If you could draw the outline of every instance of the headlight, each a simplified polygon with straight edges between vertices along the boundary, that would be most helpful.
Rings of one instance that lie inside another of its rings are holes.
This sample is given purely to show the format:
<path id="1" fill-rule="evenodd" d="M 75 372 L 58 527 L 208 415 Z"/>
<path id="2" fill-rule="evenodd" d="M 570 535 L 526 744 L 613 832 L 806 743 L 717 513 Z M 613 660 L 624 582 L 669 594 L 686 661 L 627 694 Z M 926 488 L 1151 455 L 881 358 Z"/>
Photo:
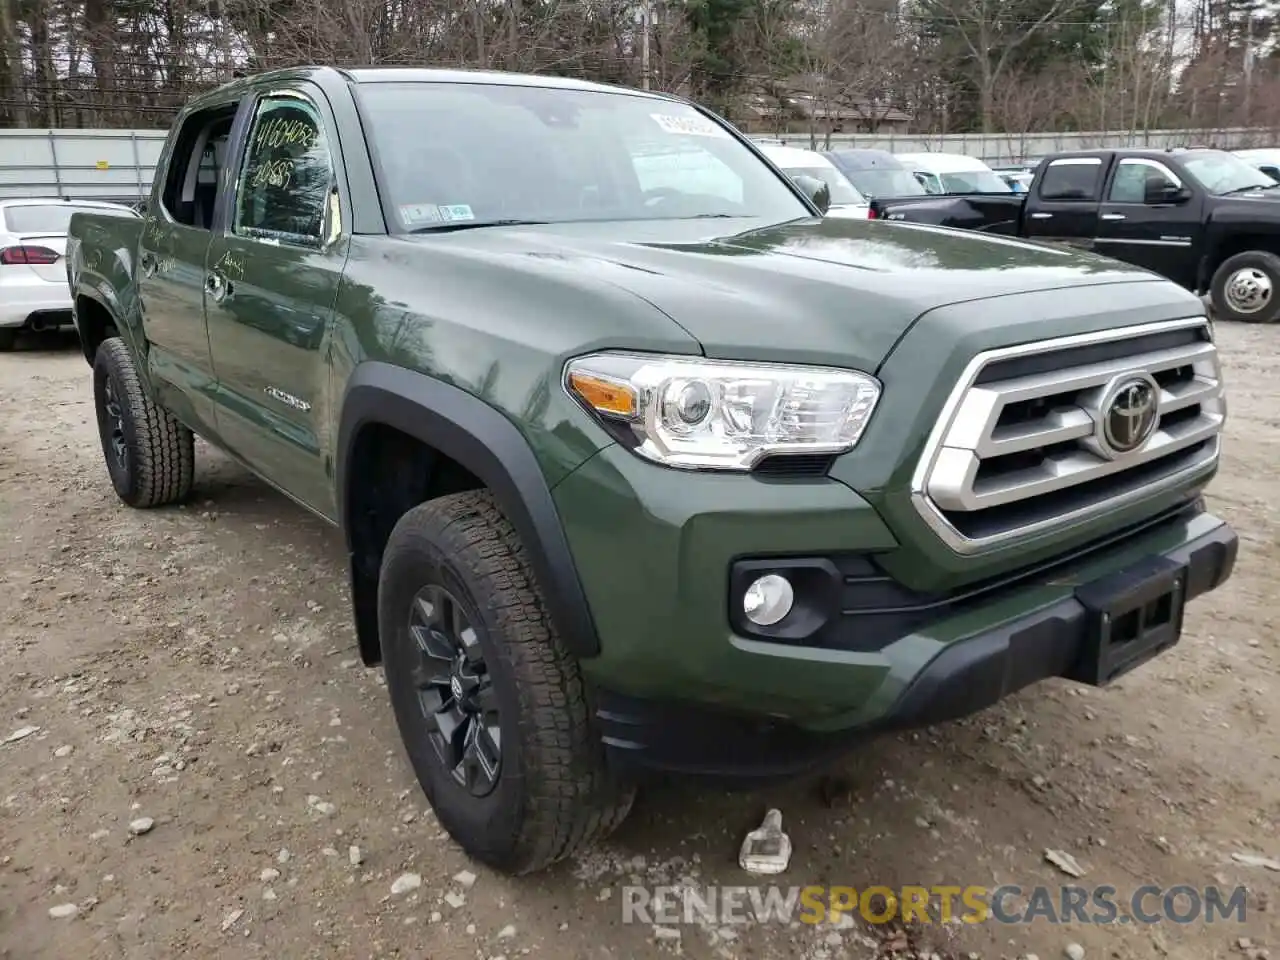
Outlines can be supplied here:
<path id="1" fill-rule="evenodd" d="M 866 374 L 843 369 L 644 355 L 601 353 L 575 359 L 566 366 L 564 380 L 567 391 L 614 429 L 630 431 L 638 454 L 671 467 L 748 470 L 762 458 L 780 454 L 840 454 L 855 447 L 878 400 L 881 384 Z"/>

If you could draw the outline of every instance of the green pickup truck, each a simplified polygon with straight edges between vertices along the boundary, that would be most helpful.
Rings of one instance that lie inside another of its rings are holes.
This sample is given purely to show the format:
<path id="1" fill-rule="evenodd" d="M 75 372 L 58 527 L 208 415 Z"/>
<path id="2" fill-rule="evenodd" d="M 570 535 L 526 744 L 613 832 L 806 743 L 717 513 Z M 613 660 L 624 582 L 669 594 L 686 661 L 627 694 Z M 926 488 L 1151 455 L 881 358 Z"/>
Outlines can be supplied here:
<path id="1" fill-rule="evenodd" d="M 473 857 L 513 874 L 537 870 L 606 834 L 625 818 L 642 772 L 660 770 L 754 779 L 809 771 L 879 732 L 960 718 L 1046 677 L 1101 685 L 1178 643 L 1187 601 L 1222 584 L 1234 566 L 1238 539 L 1201 496 L 1218 467 L 1225 403 L 1219 359 L 1201 301 L 1172 282 L 1099 256 L 928 226 L 822 218 L 822 191 L 786 177 L 730 125 L 683 99 L 563 79 L 465 71 L 301 68 L 237 80 L 189 103 L 171 128 L 144 218 L 78 213 L 71 222 L 67 269 L 108 472 L 123 502 L 143 509 L 181 501 L 193 487 L 193 434 L 204 437 L 278 490 L 341 529 L 349 552 L 351 597 L 363 661 L 384 666 L 395 717 L 416 775 L 445 828 Z"/>

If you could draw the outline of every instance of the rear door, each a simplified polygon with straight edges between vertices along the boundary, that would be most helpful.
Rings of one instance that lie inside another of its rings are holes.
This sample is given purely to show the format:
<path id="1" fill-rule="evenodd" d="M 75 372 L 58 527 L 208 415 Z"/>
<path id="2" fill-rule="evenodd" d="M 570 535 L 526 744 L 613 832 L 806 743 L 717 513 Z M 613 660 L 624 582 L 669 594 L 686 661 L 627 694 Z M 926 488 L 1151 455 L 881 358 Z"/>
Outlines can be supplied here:
<path id="1" fill-rule="evenodd" d="M 1030 239 L 1057 242 L 1084 249 L 1093 249 L 1098 223 L 1098 208 L 1104 172 L 1103 157 L 1064 157 L 1049 161 L 1035 183 L 1025 203 L 1023 221 L 1024 234 Z"/>
<path id="2" fill-rule="evenodd" d="M 1202 229 L 1203 196 L 1197 188 L 1184 182 L 1171 168 L 1157 159 L 1142 157 L 1124 157 L 1115 165 L 1101 209 L 1097 240 L 1098 252 L 1154 271 L 1192 289 L 1196 280 L 1196 255 Z M 1172 193 L 1186 185 L 1193 192 L 1187 199 L 1171 200 Z"/>
<path id="3" fill-rule="evenodd" d="M 309 83 L 258 94 L 223 227 L 210 246 L 205 282 L 209 340 L 219 389 L 218 428 L 229 450 L 275 486 L 328 518 L 336 516 L 331 479 L 332 457 L 321 428 L 329 402 L 329 328 L 350 240 L 342 225 L 350 220 L 333 117 L 321 91 Z"/>
<path id="4" fill-rule="evenodd" d="M 177 120 L 157 172 L 156 202 L 150 203 L 140 238 L 136 278 L 143 329 L 148 343 L 147 362 L 153 385 L 162 403 L 203 434 L 216 437 L 215 386 L 205 319 L 205 268 L 213 232 L 220 223 L 218 210 L 226 182 L 223 172 L 240 109 L 240 95 L 228 95 L 225 100 L 208 102 Z"/>

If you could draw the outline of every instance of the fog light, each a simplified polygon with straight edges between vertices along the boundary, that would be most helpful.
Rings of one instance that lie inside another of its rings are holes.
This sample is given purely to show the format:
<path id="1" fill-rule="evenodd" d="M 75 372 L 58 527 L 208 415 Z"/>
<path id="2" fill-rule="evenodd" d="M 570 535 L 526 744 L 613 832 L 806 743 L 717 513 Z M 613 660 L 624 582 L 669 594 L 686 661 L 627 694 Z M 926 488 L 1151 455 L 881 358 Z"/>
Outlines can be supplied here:
<path id="1" fill-rule="evenodd" d="M 794 601 L 794 593 L 791 583 L 785 578 L 776 574 L 769 574 L 756 579 L 744 592 L 743 605 L 745 616 L 753 623 L 760 626 L 771 626 L 785 618 L 791 611 Z"/>

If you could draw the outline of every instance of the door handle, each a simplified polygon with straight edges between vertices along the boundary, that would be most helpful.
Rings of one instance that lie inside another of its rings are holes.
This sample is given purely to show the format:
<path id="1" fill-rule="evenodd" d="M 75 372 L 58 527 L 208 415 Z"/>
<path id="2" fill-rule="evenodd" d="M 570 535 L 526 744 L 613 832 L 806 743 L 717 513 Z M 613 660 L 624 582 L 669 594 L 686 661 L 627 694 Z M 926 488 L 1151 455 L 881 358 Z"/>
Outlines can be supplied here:
<path id="1" fill-rule="evenodd" d="M 1053 214 L 1046 212 L 1036 212 L 1031 214 L 1031 219 L 1042 220 L 1052 218 Z"/>
<path id="2" fill-rule="evenodd" d="M 1103 213 L 1100 217 L 1101 220 L 1108 221 L 1117 221 L 1126 219 L 1126 215 L 1119 213 Z"/>
<path id="3" fill-rule="evenodd" d="M 233 292 L 232 283 L 219 271 L 215 270 L 210 272 L 206 280 L 206 290 L 215 301 L 220 303 L 226 300 Z"/>

